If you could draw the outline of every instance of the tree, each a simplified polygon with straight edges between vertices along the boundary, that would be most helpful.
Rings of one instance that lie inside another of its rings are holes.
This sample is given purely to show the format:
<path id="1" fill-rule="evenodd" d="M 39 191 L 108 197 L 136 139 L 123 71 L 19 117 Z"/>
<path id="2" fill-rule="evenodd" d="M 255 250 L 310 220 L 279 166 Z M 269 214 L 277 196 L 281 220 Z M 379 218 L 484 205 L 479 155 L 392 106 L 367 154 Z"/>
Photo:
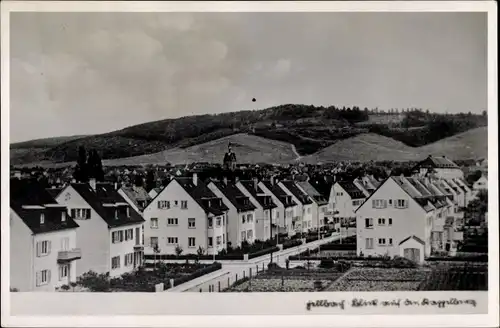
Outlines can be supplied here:
<path id="1" fill-rule="evenodd" d="M 155 188 L 156 188 L 156 184 L 154 172 L 152 170 L 148 170 L 146 176 L 146 189 L 148 192 Z"/>
<path id="2" fill-rule="evenodd" d="M 104 181 L 104 173 L 101 159 L 99 155 L 95 149 L 93 149 L 89 152 L 89 156 L 87 162 L 89 177 L 95 178 L 97 182 L 98 181 Z"/>
<path id="3" fill-rule="evenodd" d="M 485 117 L 487 116 L 487 111 L 485 110 L 482 111 L 482 116 Z"/>
<path id="4" fill-rule="evenodd" d="M 76 181 L 79 182 L 84 183 L 88 182 L 89 178 L 88 174 L 87 155 L 85 148 L 81 145 L 78 150 L 78 157 L 73 176 Z"/>
<path id="5" fill-rule="evenodd" d="M 135 176 L 134 181 L 134 185 L 137 187 L 142 187 L 143 185 L 143 180 L 142 176 L 138 174 L 138 175 Z"/>
<path id="6" fill-rule="evenodd" d="M 181 246 L 179 245 L 178 244 L 175 248 L 175 252 L 178 258 L 181 254 L 182 254 L 183 250 Z"/>

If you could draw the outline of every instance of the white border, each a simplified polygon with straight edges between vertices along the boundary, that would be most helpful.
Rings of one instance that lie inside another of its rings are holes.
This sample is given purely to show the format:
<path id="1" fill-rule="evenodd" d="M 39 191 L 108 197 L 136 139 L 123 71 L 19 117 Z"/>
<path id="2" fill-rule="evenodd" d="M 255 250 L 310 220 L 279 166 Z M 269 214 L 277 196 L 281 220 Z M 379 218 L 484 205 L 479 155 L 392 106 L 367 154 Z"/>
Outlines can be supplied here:
<path id="1" fill-rule="evenodd" d="M 1 92 L 2 175 L 1 195 L 8 195 L 9 184 L 6 180 L 9 176 L 9 11 L 49 11 L 53 12 L 104 11 L 126 12 L 173 11 L 185 12 L 214 11 L 237 12 L 244 11 L 263 12 L 268 11 L 403 11 L 407 12 L 418 11 L 481 11 L 488 12 L 488 121 L 489 203 L 489 245 L 490 257 L 489 270 L 488 315 L 456 315 L 452 316 L 432 315 L 337 315 L 333 318 L 325 315 L 265 316 L 201 316 L 84 316 L 89 312 L 79 312 L 80 316 L 68 316 L 16 317 L 10 316 L 9 275 L 9 228 L 8 224 L 9 206 L 7 197 L 2 197 L 2 236 L 1 240 L 2 252 L 2 292 L 1 296 L 2 326 L 120 326 L 219 327 L 284 326 L 291 327 L 314 326 L 329 327 L 334 325 L 368 327 L 382 326 L 393 327 L 434 326 L 459 327 L 498 326 L 498 276 L 498 184 L 498 157 L 497 138 L 498 134 L 497 91 L 497 24 L 496 3 L 492 1 L 446 1 L 424 2 L 418 1 L 352 2 L 204 2 L 97 2 L 3 1 L 1 5 L 1 44 L 2 54 L 1 71 L 2 75 Z M 119 296 L 121 304 L 135 304 L 139 312 L 161 296 L 166 300 L 174 294 L 169 293 L 144 295 L 119 293 L 121 295 L 105 295 L 91 294 L 85 296 L 95 300 L 83 303 L 88 306 L 96 301 Z M 221 306 L 229 298 L 237 295 L 199 294 L 172 296 L 179 299 L 188 297 L 207 298 L 207 302 Z M 282 306 L 294 308 L 299 295 L 291 293 L 284 293 L 280 295 L 274 294 L 272 298 L 282 298 L 270 305 L 274 307 Z M 308 299 L 349 298 L 354 293 L 325 293 L 317 294 L 309 293 Z M 58 296 L 37 293 L 40 302 Z M 389 297 L 391 293 L 369 293 L 374 297 Z M 57 302 L 44 302 L 52 304 L 57 308 Z M 23 297 L 22 293 L 15 293 L 17 297 Z M 78 297 L 69 293 L 67 297 Z M 418 293 L 425 296 L 431 293 Z M 25 294 L 28 298 L 34 294 Z M 238 294 L 241 300 L 244 294 Z M 249 293 L 244 298 L 252 297 Z"/>

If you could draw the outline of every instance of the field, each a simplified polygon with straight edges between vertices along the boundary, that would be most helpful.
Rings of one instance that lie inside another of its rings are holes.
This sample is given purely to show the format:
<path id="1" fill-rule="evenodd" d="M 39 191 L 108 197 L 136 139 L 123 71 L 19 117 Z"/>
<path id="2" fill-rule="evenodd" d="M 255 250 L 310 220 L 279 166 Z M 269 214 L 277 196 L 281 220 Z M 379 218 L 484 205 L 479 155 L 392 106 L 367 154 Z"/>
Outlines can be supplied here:
<path id="1" fill-rule="evenodd" d="M 466 265 L 462 264 L 446 264 L 436 265 L 430 273 L 425 281 L 419 286 L 419 290 L 424 291 L 447 290 L 458 290 L 462 291 L 481 290 L 488 290 L 488 268 L 486 264 L 480 265 Z"/>

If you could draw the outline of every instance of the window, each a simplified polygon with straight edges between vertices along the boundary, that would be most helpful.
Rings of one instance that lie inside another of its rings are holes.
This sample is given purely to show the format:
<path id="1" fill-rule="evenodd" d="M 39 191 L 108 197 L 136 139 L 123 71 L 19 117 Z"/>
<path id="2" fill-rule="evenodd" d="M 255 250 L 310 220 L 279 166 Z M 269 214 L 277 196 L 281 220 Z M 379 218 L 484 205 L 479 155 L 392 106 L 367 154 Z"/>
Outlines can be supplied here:
<path id="1" fill-rule="evenodd" d="M 219 227 L 221 226 L 221 218 L 219 217 L 217 217 L 216 222 L 216 226 Z"/>
<path id="2" fill-rule="evenodd" d="M 38 257 L 48 255 L 50 252 L 51 246 L 51 242 L 49 241 L 42 241 L 37 243 L 37 253 Z"/>
<path id="3" fill-rule="evenodd" d="M 178 218 L 168 218 L 167 221 L 167 225 L 178 225 Z"/>
<path id="4" fill-rule="evenodd" d="M 188 208 L 187 205 L 187 201 L 181 201 L 181 209 L 187 209 Z"/>
<path id="5" fill-rule="evenodd" d="M 385 245 L 386 243 L 386 239 L 384 238 L 379 238 L 378 240 L 378 244 L 381 245 Z"/>
<path id="6" fill-rule="evenodd" d="M 124 256 L 124 263 L 125 261 L 124 265 L 126 266 L 130 266 L 133 265 L 133 255 L 135 254 L 131 253 L 129 253 Z"/>
<path id="7" fill-rule="evenodd" d="M 392 205 L 392 199 L 389 199 L 388 201 L 389 205 Z"/>
<path id="8" fill-rule="evenodd" d="M 126 231 L 125 240 L 133 240 L 133 229 L 127 229 Z"/>
<path id="9" fill-rule="evenodd" d="M 392 225 L 392 218 L 389 218 L 388 221 L 388 225 Z"/>
<path id="10" fill-rule="evenodd" d="M 393 239 L 391 238 L 389 238 L 389 245 L 393 245 Z"/>
<path id="11" fill-rule="evenodd" d="M 311 209 L 309 206 L 307 209 L 307 213 L 310 214 L 311 213 Z"/>
<path id="12" fill-rule="evenodd" d="M 373 238 L 367 238 L 365 239 L 366 243 L 366 249 L 373 249 Z"/>
<path id="13" fill-rule="evenodd" d="M 196 219 L 194 218 L 188 218 L 188 228 L 194 228 L 196 227 L 195 223 Z"/>
<path id="14" fill-rule="evenodd" d="M 124 231 L 119 231 L 119 240 L 121 243 L 124 239 Z"/>
<path id="15" fill-rule="evenodd" d="M 280 215 L 280 212 L 278 211 L 276 211 L 276 218 L 278 219 Z"/>
<path id="16" fill-rule="evenodd" d="M 59 280 L 61 280 L 68 277 L 69 270 L 69 266 L 67 265 L 60 265 L 59 268 Z"/>
<path id="17" fill-rule="evenodd" d="M 225 243 L 225 235 L 222 235 L 222 242 Z"/>
<path id="18" fill-rule="evenodd" d="M 210 237 L 208 239 L 208 247 L 213 247 L 213 239 L 214 238 Z"/>
<path id="19" fill-rule="evenodd" d="M 387 201 L 385 200 L 374 199 L 373 201 L 372 199 L 372 207 L 378 209 L 382 209 L 387 207 Z"/>
<path id="20" fill-rule="evenodd" d="M 208 227 L 211 228 L 213 227 L 213 219 L 212 218 L 208 218 Z"/>
<path id="21" fill-rule="evenodd" d="M 247 233 L 247 239 L 252 239 L 253 237 L 253 231 L 252 230 L 248 230 Z"/>
<path id="22" fill-rule="evenodd" d="M 188 246 L 191 247 L 195 247 L 196 243 L 195 242 L 195 238 L 193 237 L 189 237 L 188 240 Z"/>
<path id="23" fill-rule="evenodd" d="M 40 224 L 44 224 L 45 222 L 45 217 L 44 213 L 41 213 L 40 216 Z"/>
<path id="24" fill-rule="evenodd" d="M 176 199 L 174 202 L 174 207 L 178 207 L 178 202 Z"/>
<path id="25" fill-rule="evenodd" d="M 150 237 L 150 244 L 152 248 L 156 248 L 158 245 L 158 237 Z"/>
<path id="26" fill-rule="evenodd" d="M 246 233 L 247 232 L 243 231 L 241 233 L 241 241 L 245 241 L 246 239 Z"/>
<path id="27" fill-rule="evenodd" d="M 51 271 L 49 270 L 42 270 L 38 272 L 37 272 L 36 276 L 37 282 L 37 286 L 39 286 L 47 284 L 50 282 L 51 275 Z"/>
<path id="28" fill-rule="evenodd" d="M 373 219 L 371 218 L 365 218 L 365 228 L 373 228 Z"/>
<path id="29" fill-rule="evenodd" d="M 115 256 L 117 257 L 112 257 L 112 269 L 115 269 L 120 268 L 120 256 Z"/>
<path id="30" fill-rule="evenodd" d="M 114 231 L 116 232 L 112 232 L 112 241 L 113 245 L 115 243 L 119 243 L 120 241 L 119 231 Z"/>
<path id="31" fill-rule="evenodd" d="M 61 239 L 61 250 L 64 251 L 69 250 L 69 237 L 66 237 Z"/>
<path id="32" fill-rule="evenodd" d="M 248 214 L 247 216 L 247 220 L 248 222 L 252 222 L 253 220 L 253 214 Z"/>
<path id="33" fill-rule="evenodd" d="M 167 243 L 170 244 L 178 244 L 178 238 L 176 237 L 167 237 Z"/>
<path id="34" fill-rule="evenodd" d="M 71 216 L 76 219 L 90 219 L 91 213 L 90 209 L 71 209 Z"/>
<path id="35" fill-rule="evenodd" d="M 158 209 L 170 209 L 170 201 L 159 200 L 157 204 L 158 204 Z"/>
<path id="36" fill-rule="evenodd" d="M 379 218 L 378 221 L 378 225 L 385 225 L 385 218 Z"/>
<path id="37" fill-rule="evenodd" d="M 398 199 L 396 205 L 397 208 L 408 208 L 408 201 L 403 199 Z"/>
<path id="38" fill-rule="evenodd" d="M 246 221 L 246 216 L 244 215 L 242 215 L 242 223 L 244 224 Z"/>
<path id="39" fill-rule="evenodd" d="M 150 225 L 151 228 L 154 229 L 158 229 L 158 218 L 151 218 Z"/>

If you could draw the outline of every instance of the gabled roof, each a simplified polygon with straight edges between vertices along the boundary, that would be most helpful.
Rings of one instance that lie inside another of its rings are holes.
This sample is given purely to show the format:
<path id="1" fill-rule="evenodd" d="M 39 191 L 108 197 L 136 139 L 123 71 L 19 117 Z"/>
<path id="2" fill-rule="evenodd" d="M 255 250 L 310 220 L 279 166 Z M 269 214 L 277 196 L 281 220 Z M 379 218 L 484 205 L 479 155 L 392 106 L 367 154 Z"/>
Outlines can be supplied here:
<path id="1" fill-rule="evenodd" d="M 194 185 L 192 178 L 175 178 L 169 182 L 171 184 L 174 180 L 179 183 L 184 190 L 199 204 L 206 213 L 211 213 L 216 216 L 224 214 L 225 212 L 229 210 L 219 197 L 216 196 L 207 186 L 204 182 L 199 179 L 198 178 L 197 185 Z"/>
<path id="2" fill-rule="evenodd" d="M 284 187 L 288 189 L 292 195 L 298 199 L 303 205 L 307 205 L 312 204 L 312 201 L 309 196 L 305 193 L 299 188 L 297 186 L 295 182 L 290 180 L 281 181 Z"/>
<path id="3" fill-rule="evenodd" d="M 53 197 L 35 180 L 25 180 L 11 179 L 10 184 L 10 197 L 11 209 L 15 212 L 34 234 L 50 232 L 68 229 L 78 228 L 79 226 L 67 212 L 67 208 L 57 203 Z M 41 223 L 41 215 L 44 214 L 44 224 Z M 65 221 L 62 221 L 63 214 L 65 217 Z"/>
<path id="4" fill-rule="evenodd" d="M 411 236 L 410 236 L 406 238 L 399 243 L 399 245 L 401 245 L 411 239 L 413 239 L 420 243 L 420 244 L 425 245 L 425 242 L 421 239 L 413 235 Z"/>
<path id="5" fill-rule="evenodd" d="M 108 227 L 116 227 L 139 223 L 146 221 L 133 208 L 128 205 L 112 184 L 108 183 L 97 183 L 94 191 L 89 183 L 72 183 L 71 186 L 98 214 L 108 225 Z M 123 207 L 129 207 L 129 218 L 127 215 L 126 211 L 118 210 L 118 217 L 115 216 L 115 212 L 116 208 L 112 206 L 106 206 L 103 204 L 115 204 L 118 203 L 127 204 Z"/>
<path id="6" fill-rule="evenodd" d="M 361 199 L 366 198 L 366 197 L 362 190 L 361 190 L 351 181 L 347 181 L 343 180 L 345 181 L 339 181 L 337 182 L 348 194 L 351 198 L 352 199 Z"/>
<path id="7" fill-rule="evenodd" d="M 274 184 L 269 181 L 261 181 L 264 185 L 275 197 L 279 199 L 281 203 L 283 203 L 284 207 L 289 208 L 297 205 L 290 195 L 288 195 L 278 184 Z"/>
<path id="8" fill-rule="evenodd" d="M 328 203 L 328 199 L 322 195 L 319 191 L 315 189 L 313 185 L 307 181 L 300 181 L 302 182 L 297 182 L 297 185 L 315 202 L 320 206 L 324 205 Z"/>
<path id="9" fill-rule="evenodd" d="M 46 189 L 49 194 L 55 199 L 61 192 L 64 189 L 62 188 L 48 188 Z"/>
<path id="10" fill-rule="evenodd" d="M 325 197 L 328 198 L 333 184 L 331 181 L 319 180 L 309 180 L 309 183 L 321 194 Z"/>
<path id="11" fill-rule="evenodd" d="M 443 156 L 444 157 L 436 157 L 429 155 L 427 158 L 417 164 L 415 168 L 421 168 L 419 167 L 426 168 L 453 168 L 460 169 L 459 166 L 449 159 Z"/>
<path id="12" fill-rule="evenodd" d="M 147 205 L 151 200 L 152 199 L 147 192 L 143 187 L 134 186 L 132 187 L 122 186 L 120 189 L 124 192 L 127 197 L 139 208 L 143 207 L 138 203 L 141 202 L 145 202 Z"/>
<path id="13" fill-rule="evenodd" d="M 269 197 L 271 196 L 266 196 L 260 187 L 254 181 L 250 180 L 240 180 L 241 185 L 245 188 L 258 203 L 265 209 L 270 209 L 275 208 L 278 206 L 271 200 L 273 199 Z M 264 197 L 268 197 L 267 199 Z"/>
<path id="14" fill-rule="evenodd" d="M 252 211 L 256 209 L 256 208 L 246 195 L 244 195 L 236 186 L 233 182 L 227 182 L 227 184 L 223 182 L 217 181 L 211 181 L 222 193 L 231 203 L 232 205 L 236 207 L 237 211 L 240 212 Z"/>
<path id="15" fill-rule="evenodd" d="M 409 181 L 412 186 L 416 188 L 419 193 L 424 197 L 428 197 L 432 195 L 431 191 L 427 189 L 425 185 L 421 183 L 418 179 L 410 177 L 407 177 L 406 180 Z"/>

